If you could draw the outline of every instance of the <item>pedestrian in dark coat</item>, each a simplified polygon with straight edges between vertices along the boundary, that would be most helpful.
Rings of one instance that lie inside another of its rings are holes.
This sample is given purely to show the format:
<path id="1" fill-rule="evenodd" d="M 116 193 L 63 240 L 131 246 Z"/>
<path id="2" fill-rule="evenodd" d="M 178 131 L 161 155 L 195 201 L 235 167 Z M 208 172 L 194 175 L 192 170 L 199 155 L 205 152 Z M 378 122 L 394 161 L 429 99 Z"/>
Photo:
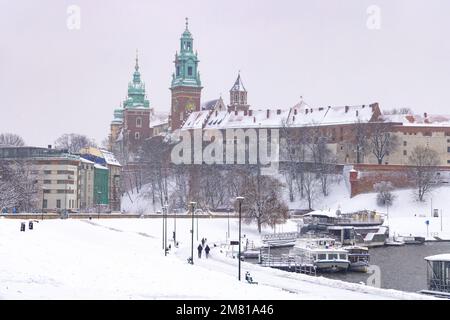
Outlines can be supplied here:
<path id="1" fill-rule="evenodd" d="M 204 246 L 205 242 L 205 238 L 202 238 L 201 243 L 202 241 L 202 246 Z"/>
<path id="2" fill-rule="evenodd" d="M 201 258 L 202 251 L 203 249 L 203 247 L 200 243 L 197 249 L 198 249 L 198 258 Z"/>
<path id="3" fill-rule="evenodd" d="M 206 258 L 208 258 L 210 250 L 209 246 L 207 244 L 205 248 Z"/>

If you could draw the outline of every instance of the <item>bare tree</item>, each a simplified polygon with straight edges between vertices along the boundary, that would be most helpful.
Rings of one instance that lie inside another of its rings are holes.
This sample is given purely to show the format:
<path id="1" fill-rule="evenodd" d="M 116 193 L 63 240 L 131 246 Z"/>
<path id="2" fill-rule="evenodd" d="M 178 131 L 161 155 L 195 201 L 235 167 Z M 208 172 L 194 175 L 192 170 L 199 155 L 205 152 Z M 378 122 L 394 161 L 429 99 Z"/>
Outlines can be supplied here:
<path id="1" fill-rule="evenodd" d="M 391 192 L 395 189 L 394 188 L 391 182 L 383 181 L 380 182 L 375 184 L 374 185 L 374 189 L 377 193 L 377 204 L 381 206 L 391 206 L 395 199 L 395 195 Z"/>
<path id="2" fill-rule="evenodd" d="M 311 210 L 313 209 L 313 205 L 315 200 L 316 200 L 319 193 L 320 186 L 320 182 L 317 178 L 317 174 L 309 171 L 304 173 L 303 185 L 304 187 L 305 197 L 308 204 L 308 209 Z"/>
<path id="3" fill-rule="evenodd" d="M 78 153 L 82 148 L 91 147 L 97 147 L 95 140 L 91 139 L 84 135 L 73 133 L 68 134 L 64 134 L 58 138 L 55 142 L 55 147 L 59 149 L 67 149 L 71 153 Z"/>
<path id="4" fill-rule="evenodd" d="M 0 136 L 0 146 L 15 146 L 19 147 L 21 146 L 25 146 L 25 142 L 24 142 L 23 138 L 16 134 L 10 133 L 1 133 Z"/>
<path id="5" fill-rule="evenodd" d="M 288 217 L 288 208 L 282 199 L 282 184 L 279 180 L 269 176 L 263 176 L 258 173 L 250 173 L 245 175 L 245 183 L 242 187 L 242 191 L 240 195 L 245 197 L 245 200 L 242 205 L 243 218 L 246 223 L 256 222 L 259 234 L 261 233 L 262 227 L 266 225 L 272 226 L 276 223 L 283 223 Z"/>
<path id="6" fill-rule="evenodd" d="M 9 208 L 15 208 L 20 211 L 25 212 L 30 212 L 37 208 L 38 196 L 38 189 L 37 176 L 32 174 L 32 167 L 27 162 L 21 161 L 17 161 L 8 163 L 0 160 L 0 209 Z"/>
<path id="7" fill-rule="evenodd" d="M 356 163 L 364 163 L 364 158 L 367 154 L 369 149 L 369 135 L 368 124 L 363 122 L 359 118 L 358 121 L 354 124 L 353 128 L 354 136 L 353 144 L 356 154 Z"/>
<path id="8" fill-rule="evenodd" d="M 381 123 L 377 123 L 371 126 L 370 135 L 370 144 L 371 150 L 380 165 L 382 164 L 384 157 L 396 149 L 398 145 L 398 139 L 396 135 L 391 134 L 389 128 L 390 128 L 388 124 Z"/>
<path id="9" fill-rule="evenodd" d="M 413 151 L 409 157 L 409 162 L 412 167 L 409 171 L 409 175 L 410 179 L 414 184 L 416 188 L 417 196 L 418 201 L 424 201 L 424 196 L 430 192 L 435 182 L 436 176 L 438 170 L 436 166 L 438 165 L 438 156 L 437 152 L 433 150 L 423 146 L 416 146 Z"/>

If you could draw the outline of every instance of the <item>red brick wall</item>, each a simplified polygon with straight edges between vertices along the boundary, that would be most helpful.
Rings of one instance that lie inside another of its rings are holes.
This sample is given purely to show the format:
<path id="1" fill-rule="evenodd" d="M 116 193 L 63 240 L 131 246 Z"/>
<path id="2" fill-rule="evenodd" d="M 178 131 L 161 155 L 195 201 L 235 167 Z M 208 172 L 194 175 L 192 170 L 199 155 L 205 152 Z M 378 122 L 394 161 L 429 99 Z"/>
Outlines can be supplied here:
<path id="1" fill-rule="evenodd" d="M 135 150 L 144 143 L 145 139 L 151 137 L 152 130 L 149 123 L 150 119 L 150 109 L 126 109 L 124 113 L 124 126 L 126 138 L 127 147 L 132 150 Z M 141 126 L 137 128 L 136 121 L 137 118 L 141 118 Z M 135 132 L 139 132 L 140 137 L 137 140 L 135 137 Z"/>
<path id="2" fill-rule="evenodd" d="M 408 177 L 408 171 L 411 166 L 395 165 L 373 165 L 359 164 L 353 166 L 357 173 L 356 179 L 350 179 L 351 193 L 351 197 L 364 193 L 374 192 L 374 185 L 379 182 L 384 181 L 391 182 L 395 188 L 408 188 L 413 187 L 413 184 Z M 442 172 L 445 171 L 450 171 L 450 167 L 439 167 L 438 170 Z"/>
<path id="3" fill-rule="evenodd" d="M 191 101 L 194 105 L 194 111 L 200 111 L 200 106 L 201 92 L 202 88 L 180 87 L 174 87 L 176 88 L 171 88 L 172 94 L 170 125 L 172 130 L 180 128 L 185 120 L 187 119 L 188 115 L 186 111 L 186 105 Z M 180 115 L 182 111 L 183 115 L 182 121 L 180 118 Z"/>

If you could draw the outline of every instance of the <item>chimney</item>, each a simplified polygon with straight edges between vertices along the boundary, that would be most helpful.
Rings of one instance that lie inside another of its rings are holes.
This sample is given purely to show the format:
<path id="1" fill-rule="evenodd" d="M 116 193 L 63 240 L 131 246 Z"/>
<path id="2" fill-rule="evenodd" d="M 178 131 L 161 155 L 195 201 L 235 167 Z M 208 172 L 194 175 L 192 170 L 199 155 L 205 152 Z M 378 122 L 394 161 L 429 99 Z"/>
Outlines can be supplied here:
<path id="1" fill-rule="evenodd" d="M 358 117 L 358 113 L 359 114 L 357 109 L 356 112 L 356 117 Z"/>
<path id="2" fill-rule="evenodd" d="M 297 109 L 294 109 L 294 115 L 297 115 Z"/>
<path id="3" fill-rule="evenodd" d="M 216 109 L 215 114 L 216 118 L 218 115 L 218 111 Z"/>
<path id="4" fill-rule="evenodd" d="M 52 145 L 48 145 L 48 149 L 52 149 Z"/>
<path id="5" fill-rule="evenodd" d="M 237 116 L 238 115 L 238 111 L 236 109 L 235 111 L 235 115 Z"/>
<path id="6" fill-rule="evenodd" d="M 319 107 L 319 111 L 323 111 L 325 109 L 323 107 Z"/>
<path id="7" fill-rule="evenodd" d="M 270 115 L 270 111 L 268 108 L 267 110 L 267 117 L 268 119 Z"/>
<path id="8" fill-rule="evenodd" d="M 313 113 L 313 108 L 312 109 L 311 107 L 310 112 Z"/>
<path id="9" fill-rule="evenodd" d="M 346 114 L 349 110 L 349 106 L 345 106 L 345 112 Z"/>
<path id="10" fill-rule="evenodd" d="M 277 109 L 277 113 L 278 115 L 281 114 L 281 109 Z"/>
<path id="11" fill-rule="evenodd" d="M 247 110 L 244 110 L 244 116 L 247 116 Z"/>
<path id="12" fill-rule="evenodd" d="M 248 110 L 249 116 L 252 116 L 252 110 Z"/>
<path id="13" fill-rule="evenodd" d="M 253 117 L 253 122 L 256 123 L 256 117 Z"/>
<path id="14" fill-rule="evenodd" d="M 310 110 L 306 109 L 305 110 L 305 114 L 308 114 L 308 111 Z"/>
<path id="15" fill-rule="evenodd" d="M 291 121 L 295 122 L 295 116 L 293 116 L 293 120 Z"/>
<path id="16" fill-rule="evenodd" d="M 424 114 L 424 118 L 428 118 L 428 114 L 425 112 Z"/>

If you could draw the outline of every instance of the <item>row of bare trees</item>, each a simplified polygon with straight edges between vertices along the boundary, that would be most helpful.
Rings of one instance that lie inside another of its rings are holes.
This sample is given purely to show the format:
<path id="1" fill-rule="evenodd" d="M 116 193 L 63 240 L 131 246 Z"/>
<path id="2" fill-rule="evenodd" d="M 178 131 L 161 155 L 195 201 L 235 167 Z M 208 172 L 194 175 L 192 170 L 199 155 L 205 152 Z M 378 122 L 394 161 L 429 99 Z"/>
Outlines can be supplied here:
<path id="1" fill-rule="evenodd" d="M 32 174 L 32 170 L 30 165 L 23 161 L 8 162 L 4 161 L 0 161 L 0 210 L 15 208 L 18 212 L 31 212 L 37 207 L 37 203 L 39 200 L 39 187 L 37 181 L 37 177 Z"/>

